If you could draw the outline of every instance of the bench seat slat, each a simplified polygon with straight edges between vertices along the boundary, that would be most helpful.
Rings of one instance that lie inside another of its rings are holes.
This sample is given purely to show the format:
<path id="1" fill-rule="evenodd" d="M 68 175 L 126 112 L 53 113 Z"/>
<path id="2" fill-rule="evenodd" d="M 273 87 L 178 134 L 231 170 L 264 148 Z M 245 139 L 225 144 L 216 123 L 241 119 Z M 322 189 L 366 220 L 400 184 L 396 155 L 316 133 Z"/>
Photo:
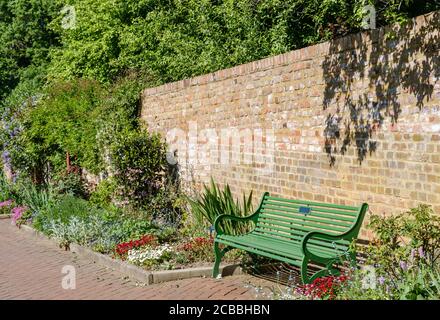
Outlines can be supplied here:
<path id="1" fill-rule="evenodd" d="M 309 243 L 309 247 L 315 252 L 320 252 L 327 255 L 332 256 L 338 253 L 341 254 L 347 250 L 349 246 L 349 243 L 341 244 L 335 244 L 334 247 L 331 243 L 320 240 L 311 240 Z M 279 239 L 275 239 L 266 235 L 255 233 L 251 233 L 245 236 L 251 239 L 264 239 L 265 241 L 274 242 L 283 247 L 291 248 L 293 246 L 297 246 L 301 252 L 301 242 L 291 242 L 284 240 Z"/>
<path id="2" fill-rule="evenodd" d="M 337 251 L 346 251 L 350 245 L 350 242 L 346 241 L 342 241 L 334 242 L 334 243 L 322 240 L 315 239 L 311 239 L 309 243 L 311 245 L 310 246 L 320 248 L 322 247 L 322 251 L 334 252 Z M 276 238 L 271 235 L 263 234 L 257 232 L 249 234 L 249 235 L 256 236 L 261 238 L 265 238 L 269 240 L 272 239 L 281 243 L 288 243 L 295 242 L 298 244 L 296 245 L 301 245 L 301 241 L 286 241 L 286 239 Z"/>
<path id="3" fill-rule="evenodd" d="M 275 236 L 284 241 L 295 241 L 300 242 L 308 232 L 293 234 L 295 233 L 283 233 L 278 231 L 274 231 L 273 228 L 268 228 L 259 226 L 255 228 L 254 232 L 255 232 L 262 235 L 266 235 Z M 345 243 L 338 240 L 333 242 L 329 241 L 327 242 L 325 241 L 319 242 L 323 244 L 327 243 L 329 247 L 332 246 L 332 243 L 345 245 Z M 310 240 L 311 242 L 314 240 Z"/>
<path id="4" fill-rule="evenodd" d="M 298 246 L 292 246 L 289 248 L 285 246 L 281 246 L 273 242 L 269 242 L 262 238 L 258 239 L 251 239 L 247 236 L 242 236 L 238 237 L 221 237 L 219 240 L 224 243 L 225 242 L 233 243 L 235 245 L 240 245 L 246 247 L 253 248 L 262 251 L 268 251 L 271 253 L 293 260 L 299 260 L 301 257 L 301 253 Z"/>
<path id="5" fill-rule="evenodd" d="M 309 243 L 311 244 L 323 246 L 324 250 L 333 250 L 344 251 L 349 247 L 350 243 L 351 242 L 341 240 L 334 242 L 327 241 L 314 239 L 311 239 Z M 280 238 L 276 238 L 271 235 L 264 234 L 256 232 L 253 232 L 248 235 L 269 239 L 268 240 L 274 239 L 272 240 L 277 241 L 281 243 L 286 243 L 297 242 L 299 246 L 300 244 L 302 239 L 301 239 L 297 241 L 296 240 L 292 241 L 292 240 L 288 241 L 285 239 Z"/>
<path id="6" fill-rule="evenodd" d="M 300 267 L 302 262 L 298 259 L 294 259 L 278 255 L 264 250 L 260 250 L 251 246 L 247 246 L 230 241 L 230 239 L 226 240 L 227 239 L 219 239 L 221 238 L 215 240 L 218 242 L 227 245 L 231 245 L 236 248 L 244 250 L 252 253 L 259 254 L 263 256 L 284 262 Z"/>
<path id="7" fill-rule="evenodd" d="M 289 242 L 271 239 L 266 237 L 255 235 L 251 233 L 247 235 L 230 237 L 232 236 L 222 236 L 220 239 L 236 244 L 247 246 L 261 250 L 267 250 L 271 252 L 276 252 L 277 255 L 284 256 L 291 259 L 300 259 L 302 255 L 300 244 L 299 242 Z M 309 247 L 311 251 L 325 257 L 332 257 L 343 254 L 347 247 L 337 250 L 334 248 L 324 248 L 318 243 L 310 244 Z"/>

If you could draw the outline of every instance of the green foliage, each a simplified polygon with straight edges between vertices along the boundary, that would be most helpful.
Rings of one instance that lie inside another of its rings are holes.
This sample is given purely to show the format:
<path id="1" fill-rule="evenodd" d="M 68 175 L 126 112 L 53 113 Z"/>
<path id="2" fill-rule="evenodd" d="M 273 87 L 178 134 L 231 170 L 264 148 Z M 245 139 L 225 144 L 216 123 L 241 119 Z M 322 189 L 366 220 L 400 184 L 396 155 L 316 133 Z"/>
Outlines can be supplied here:
<path id="1" fill-rule="evenodd" d="M 106 208 L 112 205 L 113 198 L 115 194 L 117 187 L 115 180 L 111 178 L 109 178 L 102 181 L 98 184 L 96 188 L 91 194 L 89 199 L 91 203 L 99 207 Z"/>
<path id="2" fill-rule="evenodd" d="M 248 196 L 243 193 L 243 200 L 241 205 L 238 199 L 234 199 L 229 186 L 227 183 L 222 191 L 212 179 L 211 180 L 210 186 L 204 185 L 204 193 L 194 198 L 189 198 L 188 200 L 191 206 L 192 212 L 199 224 L 203 224 L 207 222 L 211 225 L 213 225 L 216 218 L 222 214 L 228 214 L 236 216 L 249 216 L 252 212 L 252 190 Z M 222 224 L 223 231 L 229 234 L 233 234 L 243 232 L 247 227 L 246 225 L 233 221 L 228 221 Z"/>
<path id="3" fill-rule="evenodd" d="M 343 284 L 341 289 L 338 292 L 337 299 L 340 300 L 390 300 L 391 298 L 390 292 L 386 285 L 380 285 L 376 279 L 373 280 L 374 282 L 372 286 L 365 286 L 365 279 L 368 273 L 364 270 L 360 270 L 356 270 L 350 273 L 349 281 Z"/>
<path id="4" fill-rule="evenodd" d="M 346 282 L 338 293 L 338 299 L 347 300 L 438 300 L 440 297 L 440 269 L 439 265 L 431 266 L 426 263 L 426 261 L 409 257 L 406 261 L 400 260 L 401 265 L 395 268 L 393 277 L 387 276 L 379 276 L 375 273 L 380 271 L 380 266 L 368 271 L 362 269 L 351 271 L 348 276 L 350 280 Z M 372 271 L 374 276 L 368 280 L 369 275 Z"/>
<path id="5" fill-rule="evenodd" d="M 61 246 L 67 247 L 72 242 L 91 247 L 99 252 L 108 253 L 112 251 L 116 244 L 125 241 L 138 238 L 143 235 L 154 232 L 165 237 L 170 236 L 169 231 L 160 232 L 148 219 L 142 218 L 135 218 L 125 215 L 120 211 L 110 211 L 98 208 L 87 201 L 70 195 L 64 195 L 54 204 L 44 210 L 40 210 L 34 217 L 33 222 L 33 226 L 38 230 L 58 240 Z"/>
<path id="6" fill-rule="evenodd" d="M 50 72 L 53 77 L 66 79 L 77 77 L 93 78 L 103 82 L 110 82 L 126 70 L 147 70 L 153 77 L 151 84 L 159 82 L 163 83 L 214 71 L 294 49 L 361 30 L 365 12 L 362 7 L 372 3 L 376 8 L 378 26 L 396 22 L 405 22 L 409 17 L 440 8 L 437 0 L 427 1 L 422 6 L 418 1 L 338 0 L 310 1 L 302 0 L 267 0 L 251 1 L 247 0 L 197 1 L 171 1 L 151 0 L 115 2 L 110 0 L 97 1 L 87 0 L 74 0 L 70 3 L 75 6 L 77 15 L 76 26 L 72 29 L 61 29 L 60 24 L 61 16 L 52 22 L 53 31 L 60 34 L 64 46 L 52 48 L 50 57 L 52 61 Z"/>
<path id="7" fill-rule="evenodd" d="M 14 190 L 16 202 L 25 205 L 29 208 L 28 212 L 33 216 L 51 209 L 55 202 L 54 191 L 49 187 L 46 189 L 36 186 L 29 181 L 21 181 L 16 183 Z"/>
<path id="8" fill-rule="evenodd" d="M 25 82 L 32 81 L 36 78 L 40 78 L 45 76 L 45 70 L 49 62 L 48 57 L 49 48 L 58 45 L 58 36 L 49 27 L 49 23 L 58 15 L 59 9 L 59 3 L 49 0 L 17 0 L 13 1 L 5 0 L 0 0 L 0 7 L 0 54 L 0 101 L 2 101 L 15 87 L 20 81 Z"/>
<path id="9" fill-rule="evenodd" d="M 439 299 L 440 295 L 439 285 L 440 267 L 438 261 L 440 238 L 440 218 L 436 216 L 430 206 L 422 204 L 405 213 L 389 217 L 384 217 L 373 215 L 370 221 L 370 225 L 377 237 L 363 252 L 367 258 L 365 263 L 370 266 L 371 271 L 356 270 L 351 273 L 351 279 L 340 295 L 339 299 Z M 374 278 L 370 281 L 365 279 L 369 272 L 373 272 Z M 365 287 L 365 283 L 370 284 Z"/>
<path id="10" fill-rule="evenodd" d="M 34 221 L 34 225 L 38 230 L 43 231 L 45 227 L 45 224 L 51 221 L 58 221 L 61 223 L 66 224 L 70 218 L 75 217 L 83 220 L 87 218 L 91 213 L 94 209 L 90 207 L 87 201 L 70 195 L 65 195 L 49 210 L 43 211 L 36 217 Z"/>
<path id="11" fill-rule="evenodd" d="M 409 218 L 404 220 L 402 234 L 411 239 L 410 246 L 412 248 L 417 248 L 422 249 L 427 260 L 432 265 L 438 262 L 438 259 L 440 255 L 438 248 L 440 248 L 440 217 L 435 214 L 431 206 L 424 204 L 422 204 L 406 213 Z"/>
<path id="12" fill-rule="evenodd" d="M 3 172 L 4 171 L 0 171 L 0 202 L 4 201 L 9 200 L 12 198 L 12 194 L 10 185 Z"/>
<path id="13" fill-rule="evenodd" d="M 171 227 L 175 229 L 180 227 L 182 224 L 182 216 L 186 213 L 187 199 L 182 193 L 179 188 L 171 183 L 167 183 L 164 187 L 159 190 L 155 196 L 151 198 L 145 210 L 146 210 L 156 224 L 163 226 Z"/>
<path id="14" fill-rule="evenodd" d="M 108 173 L 111 171 L 110 153 L 111 145 L 120 135 L 124 135 L 128 131 L 136 130 L 139 126 L 140 97 L 140 93 L 147 85 L 149 78 L 147 74 L 132 71 L 122 76 L 110 86 L 103 90 L 100 103 L 94 111 L 92 117 L 94 120 L 97 133 L 97 147 L 100 152 L 100 160 L 105 166 L 102 170 Z"/>
<path id="15" fill-rule="evenodd" d="M 31 154 L 39 162 L 47 160 L 58 169 L 65 168 L 66 152 L 72 157 L 72 164 L 88 168 L 93 172 L 98 172 L 100 168 L 96 154 L 96 131 L 91 114 L 99 100 L 100 88 L 95 82 L 82 80 L 78 80 L 73 82 L 57 84 L 49 89 L 46 96 L 36 107 L 31 109 L 24 125 L 26 129 L 23 135 L 25 153 Z"/>
<path id="16" fill-rule="evenodd" d="M 411 265 L 397 282 L 397 286 L 395 296 L 401 300 L 436 300 L 440 299 L 440 268 L 437 267 L 432 269 L 423 264 L 419 264 L 411 269 Z"/>
<path id="17" fill-rule="evenodd" d="M 69 173 L 63 172 L 58 174 L 52 178 L 52 183 L 53 191 L 59 194 L 68 194 L 72 195 L 76 197 L 85 198 L 87 197 L 88 193 L 85 187 L 85 183 L 83 179 L 80 174 L 72 172 Z"/>
<path id="18" fill-rule="evenodd" d="M 371 263 L 376 263 L 380 265 L 380 270 L 385 274 L 392 276 L 395 274 L 394 270 L 398 267 L 401 260 L 407 260 L 410 255 L 414 253 L 414 250 L 420 250 L 426 258 L 426 262 L 432 266 L 436 263 L 440 253 L 438 251 L 440 243 L 440 218 L 434 214 L 432 207 L 422 204 L 417 207 L 412 209 L 406 213 L 389 217 L 382 217 L 374 215 L 371 217 L 370 226 L 374 231 L 377 237 L 373 245 L 369 246 L 367 252 L 373 261 L 368 261 Z"/>
<path id="19" fill-rule="evenodd" d="M 80 166 L 86 167 L 95 172 L 101 167 L 96 148 L 96 131 L 90 114 L 97 104 L 99 93 L 99 87 L 95 82 L 79 80 L 71 83 L 61 83 L 48 89 L 45 96 L 33 102 L 15 115 L 18 122 L 19 131 L 15 135 L 13 147 L 6 145 L 10 153 L 14 170 L 31 177 L 34 183 L 40 184 L 49 182 L 50 178 L 59 175 L 67 170 L 67 156 L 71 164 L 70 170 Z"/>
<path id="20" fill-rule="evenodd" d="M 119 189 L 119 195 L 125 203 L 135 206 L 142 206 L 147 205 L 153 196 L 156 195 L 165 182 L 166 158 L 166 146 L 158 134 L 151 134 L 147 130 L 142 129 L 121 134 L 114 142 L 110 151 L 112 164 L 114 171 L 114 177 Z"/>

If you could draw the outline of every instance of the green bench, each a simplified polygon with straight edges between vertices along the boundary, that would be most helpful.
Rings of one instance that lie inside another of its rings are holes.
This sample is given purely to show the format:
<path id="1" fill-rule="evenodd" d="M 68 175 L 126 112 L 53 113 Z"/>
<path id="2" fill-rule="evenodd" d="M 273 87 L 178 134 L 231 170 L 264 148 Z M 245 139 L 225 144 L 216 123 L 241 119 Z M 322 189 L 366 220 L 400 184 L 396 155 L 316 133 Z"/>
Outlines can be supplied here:
<path id="1" fill-rule="evenodd" d="M 300 267 L 302 283 L 310 283 L 316 278 L 328 275 L 336 275 L 340 272 L 333 266 L 343 260 L 356 261 L 354 254 L 349 249 L 350 244 L 358 236 L 368 205 L 365 203 L 358 207 L 299 200 L 293 200 L 269 196 L 269 193 L 265 193 L 256 212 L 246 217 L 239 217 L 225 214 L 217 217 L 214 223 L 216 234 L 214 241 L 214 249 L 216 258 L 213 270 L 213 278 L 219 277 L 219 266 L 221 259 L 226 252 L 235 248 L 240 249 Z M 240 235 L 229 235 L 224 233 L 221 228 L 221 224 L 224 219 L 229 219 L 237 221 L 252 221 L 254 225 L 253 231 Z M 308 277 L 308 263 L 323 265 L 322 269 Z M 219 248 L 220 243 L 224 245 L 223 249 Z"/>

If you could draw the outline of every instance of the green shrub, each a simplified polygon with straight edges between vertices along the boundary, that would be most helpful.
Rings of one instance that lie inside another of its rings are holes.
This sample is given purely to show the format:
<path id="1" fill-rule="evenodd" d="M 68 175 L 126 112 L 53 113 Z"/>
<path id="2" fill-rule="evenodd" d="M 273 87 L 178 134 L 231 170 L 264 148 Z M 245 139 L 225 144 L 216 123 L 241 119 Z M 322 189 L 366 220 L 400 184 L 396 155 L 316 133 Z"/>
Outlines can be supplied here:
<path id="1" fill-rule="evenodd" d="M 440 265 L 438 261 L 440 241 L 440 218 L 436 216 L 430 206 L 422 204 L 405 213 L 388 217 L 372 215 L 369 226 L 374 232 L 377 238 L 364 249 L 358 249 L 366 255 L 365 264 L 369 266 L 363 270 L 355 270 L 351 272 L 350 280 L 340 295 L 340 299 L 440 299 Z M 373 277 L 368 281 L 368 274 Z"/>
<path id="2" fill-rule="evenodd" d="M 29 178 L 25 177 L 18 177 L 15 182 L 9 182 L 5 180 L 2 183 L 0 177 L 0 188 L 5 188 L 8 198 L 13 200 L 16 204 L 25 206 L 29 209 L 29 213 L 33 216 L 37 214 L 42 211 L 46 210 L 52 206 L 55 202 L 54 193 L 50 186 L 38 186 L 33 184 Z"/>
<path id="3" fill-rule="evenodd" d="M 432 267 L 414 256 L 407 259 L 409 260 L 400 260 L 400 266 L 395 268 L 392 276 L 386 275 L 379 275 L 380 268 L 376 264 L 376 268 L 368 270 L 354 270 L 349 273 L 349 279 L 338 292 L 338 299 L 349 300 L 436 300 L 440 299 L 440 267 L 436 265 Z"/>
<path id="4" fill-rule="evenodd" d="M 103 168 L 103 164 L 100 160 L 96 148 L 96 129 L 93 112 L 99 104 L 102 89 L 99 84 L 94 81 L 81 79 L 61 82 L 54 85 L 49 86 L 41 99 L 35 105 L 28 108 L 22 114 L 23 130 L 20 135 L 19 146 L 13 150 L 12 155 L 14 168 L 34 177 L 34 182 L 43 183 L 48 181 L 42 181 L 42 173 L 49 165 L 52 173 L 66 172 L 67 166 L 67 157 L 71 162 L 71 166 L 87 168 L 90 172 L 97 173 Z"/>
<path id="5" fill-rule="evenodd" d="M 380 265 L 380 272 L 392 277 L 401 260 L 407 260 L 416 251 L 423 252 L 425 262 L 433 267 L 437 262 L 440 253 L 438 249 L 440 246 L 440 217 L 434 214 L 432 207 L 422 204 L 417 207 L 410 210 L 406 213 L 389 217 L 383 217 L 375 215 L 371 216 L 370 225 L 377 237 L 373 243 L 367 249 L 368 258 L 367 263 Z"/>
<path id="6" fill-rule="evenodd" d="M 66 225 L 72 217 L 76 217 L 82 220 L 84 220 L 90 215 L 93 210 L 89 205 L 87 201 L 83 199 L 78 198 L 71 195 L 64 195 L 55 205 L 47 210 L 42 211 L 35 217 L 34 222 L 34 226 L 36 229 L 45 232 L 47 226 L 55 221 L 60 223 Z"/>
<path id="7" fill-rule="evenodd" d="M 104 208 L 112 207 L 112 203 L 117 187 L 115 180 L 110 178 L 104 180 L 99 183 L 94 191 L 90 195 L 89 201 L 93 204 L 98 206 Z"/>
<path id="8" fill-rule="evenodd" d="M 146 209 L 153 222 L 159 225 L 176 229 L 180 227 L 182 218 L 187 209 L 187 199 L 181 192 L 177 186 L 168 184 L 157 192 L 155 196 L 151 198 Z"/>
<path id="9" fill-rule="evenodd" d="M 86 187 L 86 183 L 79 173 L 70 172 L 70 173 L 63 171 L 62 173 L 58 174 L 54 177 L 52 179 L 53 182 L 51 184 L 53 188 L 54 192 L 61 194 L 67 194 L 71 195 L 75 197 L 84 198 L 88 198 L 88 192 Z"/>
<path id="10" fill-rule="evenodd" d="M 11 213 L 11 211 L 15 204 L 14 203 L 12 200 L 6 200 L 4 201 L 0 201 L 0 215 L 10 215 Z"/>
<path id="11" fill-rule="evenodd" d="M 188 198 L 193 213 L 198 223 L 203 224 L 208 223 L 212 226 L 217 217 L 222 214 L 228 214 L 236 216 L 249 216 L 252 212 L 252 190 L 248 197 L 243 193 L 243 201 L 241 205 L 237 198 L 236 200 L 232 195 L 229 185 L 226 184 L 223 190 L 219 188 L 212 178 L 211 180 L 210 186 L 204 185 L 204 193 L 194 198 Z M 233 221 L 226 221 L 219 227 L 222 227 L 224 232 L 231 234 L 241 233 L 249 227 L 246 224 Z"/>
<path id="12" fill-rule="evenodd" d="M 124 203 L 137 207 L 149 205 L 150 200 L 156 195 L 163 186 L 165 182 L 166 166 L 166 146 L 158 134 L 151 134 L 146 130 L 141 129 L 134 131 L 126 132 L 118 137 L 112 146 L 111 151 L 111 159 L 114 170 L 114 179 L 118 186 L 119 195 Z"/>

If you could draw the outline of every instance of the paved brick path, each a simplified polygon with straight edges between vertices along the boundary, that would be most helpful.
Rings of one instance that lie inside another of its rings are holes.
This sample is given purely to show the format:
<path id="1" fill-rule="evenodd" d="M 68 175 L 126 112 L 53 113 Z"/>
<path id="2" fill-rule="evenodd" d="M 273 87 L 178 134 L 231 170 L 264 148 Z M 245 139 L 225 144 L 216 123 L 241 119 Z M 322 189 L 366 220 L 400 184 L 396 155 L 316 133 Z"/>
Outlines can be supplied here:
<path id="1" fill-rule="evenodd" d="M 0 219 L 0 299 L 180 299 L 250 299 L 255 298 L 255 289 L 245 286 L 252 278 L 248 276 L 240 276 L 226 277 L 220 280 L 205 278 L 188 279 L 147 286 L 140 286 L 123 275 L 68 251 L 64 251 L 56 247 L 53 242 L 36 238 L 31 234 L 11 225 L 9 219 Z M 76 272 L 76 290 L 64 290 L 61 285 L 63 276 L 62 268 L 67 265 L 75 266 Z"/>

